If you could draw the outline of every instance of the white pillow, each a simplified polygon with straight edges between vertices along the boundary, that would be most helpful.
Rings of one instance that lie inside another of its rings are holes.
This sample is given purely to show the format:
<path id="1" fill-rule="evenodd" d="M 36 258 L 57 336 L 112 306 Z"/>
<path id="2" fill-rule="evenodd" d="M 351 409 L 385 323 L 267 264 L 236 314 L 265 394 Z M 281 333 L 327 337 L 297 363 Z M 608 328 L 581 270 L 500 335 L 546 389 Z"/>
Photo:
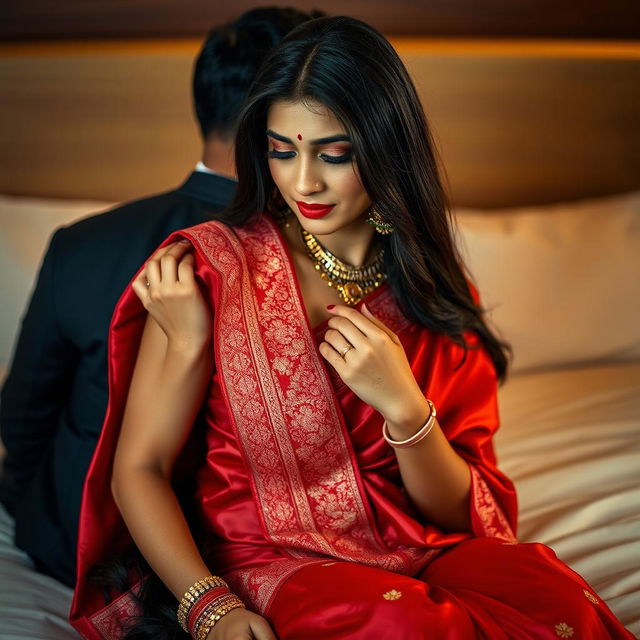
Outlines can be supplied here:
<path id="1" fill-rule="evenodd" d="M 495 210 L 458 209 L 456 213 L 461 251 L 493 324 L 514 348 L 513 371 L 567 365 L 580 362 L 629 360 L 640 357 L 640 191 L 629 194 L 551 205 Z"/>
<path id="2" fill-rule="evenodd" d="M 9 362 L 15 337 L 46 247 L 50 236 L 56 228 L 69 223 L 79 218 L 112 207 L 110 203 L 95 201 L 48 199 L 5 196 L 0 196 L 0 288 L 2 299 L 0 306 L 0 372 Z"/>

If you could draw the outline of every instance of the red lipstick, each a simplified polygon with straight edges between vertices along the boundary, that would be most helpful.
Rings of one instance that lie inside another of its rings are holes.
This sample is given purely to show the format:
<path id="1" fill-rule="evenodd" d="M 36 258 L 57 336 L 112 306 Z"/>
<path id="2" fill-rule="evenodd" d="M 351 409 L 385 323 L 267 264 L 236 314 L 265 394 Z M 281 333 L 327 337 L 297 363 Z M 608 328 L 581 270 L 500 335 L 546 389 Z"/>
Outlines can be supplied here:
<path id="1" fill-rule="evenodd" d="M 335 205 L 317 204 L 310 204 L 299 201 L 295 201 L 301 214 L 306 218 L 317 219 L 324 217 L 333 209 Z"/>

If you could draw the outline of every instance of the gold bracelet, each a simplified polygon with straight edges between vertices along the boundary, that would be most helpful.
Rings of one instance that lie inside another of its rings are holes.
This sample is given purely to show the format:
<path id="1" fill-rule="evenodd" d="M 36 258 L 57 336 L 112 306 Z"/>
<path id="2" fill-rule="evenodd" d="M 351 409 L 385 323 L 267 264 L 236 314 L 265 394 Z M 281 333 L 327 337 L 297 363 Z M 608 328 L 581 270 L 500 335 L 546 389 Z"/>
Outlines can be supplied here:
<path id="1" fill-rule="evenodd" d="M 211 630 L 222 617 L 231 611 L 237 608 L 245 608 L 244 603 L 236 596 L 232 594 L 232 598 L 229 598 L 226 602 L 209 613 L 202 623 L 199 623 L 196 638 L 196 640 L 206 640 L 207 637 Z M 200 617 L 204 618 L 204 615 Z"/>
<path id="2" fill-rule="evenodd" d="M 395 448 L 408 448 L 418 443 L 428 435 L 434 426 L 436 421 L 436 410 L 432 401 L 427 399 L 427 402 L 430 408 L 430 414 L 426 422 L 415 434 L 404 440 L 400 441 L 393 440 L 389 435 L 386 420 L 383 424 L 382 433 L 383 437 L 388 444 Z"/>
<path id="3" fill-rule="evenodd" d="M 193 624 L 192 635 L 198 637 L 200 626 L 209 619 L 210 615 L 216 613 L 216 610 L 222 607 L 228 602 L 238 598 L 231 591 L 216 598 L 205 607 Z"/>
<path id="4" fill-rule="evenodd" d="M 206 638 L 209 632 L 214 625 L 208 626 L 206 631 L 204 631 L 204 627 L 208 625 L 213 617 L 219 609 L 232 600 L 236 598 L 234 594 L 228 593 L 229 598 L 221 598 L 213 602 L 205 608 L 198 618 L 194 625 L 192 632 L 192 636 L 197 640 L 201 638 Z"/>
<path id="5" fill-rule="evenodd" d="M 214 609 L 214 603 L 210 603 L 203 611 L 194 624 L 192 632 L 192 637 L 196 639 L 196 640 L 200 638 L 202 634 L 204 625 L 208 620 L 210 616 Z M 204 637 L 206 638 L 206 634 Z"/>
<path id="6" fill-rule="evenodd" d="M 227 583 L 220 577 L 210 575 L 198 581 L 191 586 L 184 595 L 180 602 L 177 612 L 177 620 L 185 632 L 189 633 L 187 624 L 188 614 L 191 608 L 199 598 L 208 590 L 219 587 L 228 587 Z"/>
<path id="7" fill-rule="evenodd" d="M 229 612 L 237 608 L 245 608 L 244 604 L 240 602 L 231 602 L 223 608 L 219 609 L 217 613 L 210 616 L 203 624 L 198 631 L 197 640 L 206 640 L 208 635 L 220 619 Z"/>

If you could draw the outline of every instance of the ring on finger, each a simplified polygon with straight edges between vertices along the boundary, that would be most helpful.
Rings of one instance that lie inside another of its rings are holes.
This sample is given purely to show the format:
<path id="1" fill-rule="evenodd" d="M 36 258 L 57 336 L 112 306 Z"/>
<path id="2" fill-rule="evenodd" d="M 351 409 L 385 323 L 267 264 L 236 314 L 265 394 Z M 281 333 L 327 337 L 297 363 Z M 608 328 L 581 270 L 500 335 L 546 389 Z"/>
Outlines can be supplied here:
<path id="1" fill-rule="evenodd" d="M 344 360 L 345 357 L 347 352 L 352 349 L 354 348 L 352 344 L 349 344 L 341 350 L 340 355 Z"/>

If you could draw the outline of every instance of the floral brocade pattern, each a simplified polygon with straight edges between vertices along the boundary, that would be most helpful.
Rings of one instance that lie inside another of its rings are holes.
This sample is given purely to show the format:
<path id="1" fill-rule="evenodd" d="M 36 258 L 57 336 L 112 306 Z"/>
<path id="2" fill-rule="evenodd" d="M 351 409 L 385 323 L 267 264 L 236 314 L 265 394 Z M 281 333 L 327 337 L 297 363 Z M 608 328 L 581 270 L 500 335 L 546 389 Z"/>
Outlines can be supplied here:
<path id="1" fill-rule="evenodd" d="M 483 478 L 475 467 L 470 466 L 472 481 L 472 497 L 474 504 L 474 509 L 480 518 L 483 535 L 487 537 L 494 537 L 509 543 L 515 543 L 517 540 L 501 508 L 497 503 Z"/>
<path id="2" fill-rule="evenodd" d="M 566 623 L 564 622 L 555 625 L 555 631 L 557 636 L 561 638 L 570 638 L 574 636 L 574 629 Z"/>
<path id="3" fill-rule="evenodd" d="M 286 250 L 270 220 L 263 219 L 251 225 L 232 229 L 218 223 L 208 223 L 190 230 L 190 235 L 224 283 L 215 302 L 216 358 L 220 377 L 251 477 L 252 487 L 268 541 L 290 552 L 294 567 L 319 555 L 363 563 L 406 574 L 416 574 L 435 552 L 424 548 L 387 548 L 375 530 L 360 484 L 359 473 L 337 401 L 309 327 Z M 275 571 L 269 567 L 255 568 L 241 580 L 259 611 L 266 607 L 275 582 L 281 582 L 285 567 L 281 561 Z M 400 317 L 392 296 L 384 298 L 387 318 Z"/>
<path id="4" fill-rule="evenodd" d="M 130 590 L 121 595 L 91 617 L 91 621 L 97 632 L 101 634 L 104 639 L 119 638 L 124 634 L 123 621 L 128 621 L 132 617 L 140 614 L 139 606 L 135 599 L 135 595 L 139 587 L 136 585 Z"/>

